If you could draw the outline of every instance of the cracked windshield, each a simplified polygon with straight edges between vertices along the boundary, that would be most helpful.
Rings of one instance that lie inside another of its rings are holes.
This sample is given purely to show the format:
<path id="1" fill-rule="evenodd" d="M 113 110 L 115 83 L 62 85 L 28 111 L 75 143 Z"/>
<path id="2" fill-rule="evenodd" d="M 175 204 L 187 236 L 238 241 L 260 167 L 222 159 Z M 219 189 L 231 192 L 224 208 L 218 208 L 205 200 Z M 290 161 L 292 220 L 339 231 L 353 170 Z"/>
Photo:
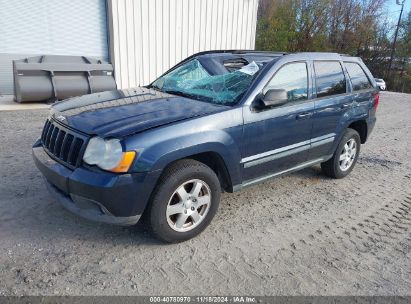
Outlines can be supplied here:
<path id="1" fill-rule="evenodd" d="M 260 68 L 254 61 L 236 70 L 228 70 L 226 74 L 218 75 L 211 75 L 201 64 L 196 58 L 186 63 L 167 74 L 159 78 L 153 83 L 152 87 L 161 91 L 213 103 L 227 105 L 232 105 L 236 103 L 247 90 L 256 74 L 257 74 Z"/>

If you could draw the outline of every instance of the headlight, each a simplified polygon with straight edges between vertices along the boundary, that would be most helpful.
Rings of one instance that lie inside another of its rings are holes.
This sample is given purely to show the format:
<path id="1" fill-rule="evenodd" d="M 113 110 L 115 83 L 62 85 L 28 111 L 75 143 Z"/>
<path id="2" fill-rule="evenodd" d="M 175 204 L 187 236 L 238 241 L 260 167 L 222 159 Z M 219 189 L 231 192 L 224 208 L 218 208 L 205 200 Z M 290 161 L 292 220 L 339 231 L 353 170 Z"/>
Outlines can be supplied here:
<path id="1" fill-rule="evenodd" d="M 101 168 L 105 170 L 109 170 L 115 168 L 120 162 L 122 158 L 123 154 L 122 147 L 119 140 L 117 139 L 113 139 L 111 140 L 107 140 L 105 143 L 105 153 L 103 158 L 97 165 Z"/>
<path id="2" fill-rule="evenodd" d="M 91 165 L 96 165 L 103 161 L 105 155 L 106 149 L 106 143 L 102 138 L 98 137 L 94 137 L 90 139 L 83 157 L 83 160 L 87 163 Z"/>
<path id="3" fill-rule="evenodd" d="M 127 172 L 133 161 L 135 157 L 135 151 L 123 152 L 121 142 L 117 139 L 113 139 L 105 140 L 99 137 L 94 137 L 90 139 L 83 157 L 84 162 L 90 165 L 96 165 L 104 170 L 115 172 Z"/>

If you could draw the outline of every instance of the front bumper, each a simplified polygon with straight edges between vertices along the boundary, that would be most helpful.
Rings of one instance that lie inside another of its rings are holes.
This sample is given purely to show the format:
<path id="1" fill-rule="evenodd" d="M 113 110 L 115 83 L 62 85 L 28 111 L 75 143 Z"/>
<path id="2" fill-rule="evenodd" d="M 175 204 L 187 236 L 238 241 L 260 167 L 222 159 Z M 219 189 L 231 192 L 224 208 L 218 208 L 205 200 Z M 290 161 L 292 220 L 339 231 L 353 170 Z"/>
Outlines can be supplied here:
<path id="1" fill-rule="evenodd" d="M 59 163 L 50 157 L 44 150 L 38 141 L 33 147 L 33 158 L 36 165 L 46 179 L 47 187 L 52 195 L 68 210 L 80 216 L 90 220 L 119 225 L 133 225 L 137 223 L 143 212 L 149 200 L 149 198 L 160 173 L 159 171 L 143 173 L 125 174 L 116 174 L 108 172 L 99 171 L 94 171 L 80 167 L 72 170 Z"/>
<path id="2" fill-rule="evenodd" d="M 45 182 L 48 189 L 51 195 L 64 207 L 68 210 L 77 215 L 84 218 L 89 220 L 111 224 L 128 226 L 129 225 L 133 225 L 137 223 L 141 216 L 141 215 L 130 216 L 126 217 L 117 217 L 113 215 L 105 209 L 103 205 L 102 205 L 97 202 L 89 200 L 85 200 L 79 197 L 71 198 L 74 196 L 67 195 L 60 190 L 46 179 Z"/>

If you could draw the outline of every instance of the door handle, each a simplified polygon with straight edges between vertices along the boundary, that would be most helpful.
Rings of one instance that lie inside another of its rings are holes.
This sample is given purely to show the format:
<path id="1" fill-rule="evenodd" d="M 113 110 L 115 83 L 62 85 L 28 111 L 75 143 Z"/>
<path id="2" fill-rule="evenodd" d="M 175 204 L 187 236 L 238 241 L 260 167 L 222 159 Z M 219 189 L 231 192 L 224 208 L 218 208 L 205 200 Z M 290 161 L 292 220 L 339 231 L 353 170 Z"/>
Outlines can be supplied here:
<path id="1" fill-rule="evenodd" d="M 342 109 L 346 109 L 351 107 L 352 105 L 352 101 L 351 103 L 347 103 L 342 105 L 341 108 Z"/>
<path id="2" fill-rule="evenodd" d="M 296 117 L 297 120 L 303 119 L 307 119 L 311 117 L 312 115 L 312 113 L 306 112 L 304 113 L 298 114 Z"/>

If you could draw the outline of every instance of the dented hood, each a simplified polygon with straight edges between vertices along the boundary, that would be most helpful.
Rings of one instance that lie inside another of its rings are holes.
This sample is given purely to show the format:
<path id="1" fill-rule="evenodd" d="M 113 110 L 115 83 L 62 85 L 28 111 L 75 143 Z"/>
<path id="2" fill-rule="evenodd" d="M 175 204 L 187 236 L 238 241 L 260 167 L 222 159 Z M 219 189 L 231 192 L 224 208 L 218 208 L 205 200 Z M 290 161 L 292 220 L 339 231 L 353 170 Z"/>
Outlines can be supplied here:
<path id="1" fill-rule="evenodd" d="M 228 107 L 203 102 L 187 98 L 160 92 L 152 89 L 142 88 L 134 88 L 136 89 L 121 90 L 98 93 L 71 98 L 54 104 L 51 109 L 51 114 L 54 119 L 72 128 L 91 135 L 98 135 L 104 137 L 121 137 L 140 132 L 148 129 L 199 116 L 201 116 L 225 110 Z"/>

